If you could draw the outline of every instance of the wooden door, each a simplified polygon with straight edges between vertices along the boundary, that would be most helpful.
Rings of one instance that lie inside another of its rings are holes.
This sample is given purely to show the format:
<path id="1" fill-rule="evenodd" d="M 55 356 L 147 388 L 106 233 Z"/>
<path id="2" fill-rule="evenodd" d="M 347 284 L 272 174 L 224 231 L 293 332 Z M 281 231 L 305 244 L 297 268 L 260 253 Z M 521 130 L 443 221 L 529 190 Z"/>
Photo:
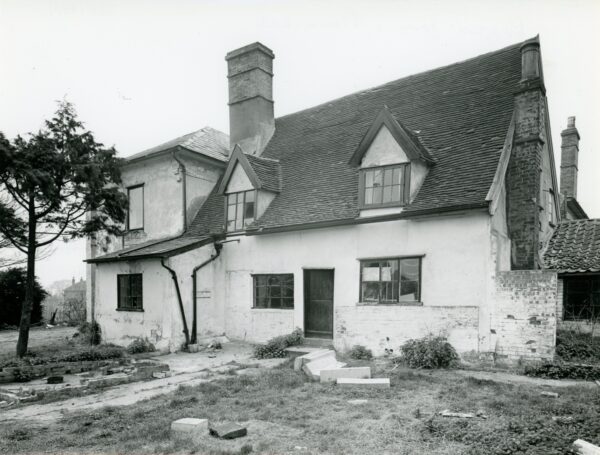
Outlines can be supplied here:
<path id="1" fill-rule="evenodd" d="M 334 284 L 334 270 L 308 269 L 304 271 L 304 297 L 305 305 L 304 310 L 305 336 L 312 338 L 333 338 L 333 306 Z"/>

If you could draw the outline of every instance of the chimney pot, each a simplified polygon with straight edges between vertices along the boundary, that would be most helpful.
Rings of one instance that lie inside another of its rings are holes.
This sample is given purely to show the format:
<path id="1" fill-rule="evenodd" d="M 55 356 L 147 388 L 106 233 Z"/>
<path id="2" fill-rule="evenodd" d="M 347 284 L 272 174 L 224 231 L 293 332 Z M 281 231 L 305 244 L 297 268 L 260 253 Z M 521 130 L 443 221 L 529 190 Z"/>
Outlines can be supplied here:
<path id="1" fill-rule="evenodd" d="M 567 126 L 569 128 L 573 128 L 575 127 L 576 117 L 574 116 L 570 116 L 572 117 L 568 117 L 568 121 Z"/>

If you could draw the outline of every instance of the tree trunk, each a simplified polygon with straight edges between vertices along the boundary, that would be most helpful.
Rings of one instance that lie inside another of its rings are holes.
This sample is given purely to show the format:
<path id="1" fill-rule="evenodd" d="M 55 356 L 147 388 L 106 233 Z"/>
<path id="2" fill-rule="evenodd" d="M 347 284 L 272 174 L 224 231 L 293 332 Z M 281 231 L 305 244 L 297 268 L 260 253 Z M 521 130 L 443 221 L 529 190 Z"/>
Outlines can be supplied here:
<path id="1" fill-rule="evenodd" d="M 28 233 L 27 264 L 26 294 L 22 309 L 21 319 L 19 329 L 19 336 L 16 351 L 18 357 L 22 357 L 27 354 L 29 333 L 35 288 L 35 267 L 36 245 L 36 227 L 35 208 L 33 195 L 30 195 L 29 202 Z"/>

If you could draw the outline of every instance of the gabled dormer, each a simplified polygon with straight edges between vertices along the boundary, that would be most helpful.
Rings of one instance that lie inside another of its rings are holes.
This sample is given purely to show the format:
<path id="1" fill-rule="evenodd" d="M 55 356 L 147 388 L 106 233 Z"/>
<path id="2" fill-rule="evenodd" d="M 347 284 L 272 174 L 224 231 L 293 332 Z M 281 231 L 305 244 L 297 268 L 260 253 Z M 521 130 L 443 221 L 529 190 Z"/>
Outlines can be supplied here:
<path id="1" fill-rule="evenodd" d="M 267 158 L 245 154 L 239 145 L 236 145 L 219 188 L 219 193 L 224 196 L 225 212 L 225 228 L 227 232 L 238 232 L 243 231 L 263 214 L 272 201 L 281 190 L 281 174 L 279 161 Z"/>
<path id="2" fill-rule="evenodd" d="M 413 133 L 396 120 L 388 108 L 384 106 L 366 133 L 352 157 L 350 163 L 355 166 L 359 167 L 359 205 L 362 216 L 364 210 L 396 207 L 401 208 L 409 204 L 413 200 L 425 177 L 429 166 L 435 163 L 428 151 Z"/>

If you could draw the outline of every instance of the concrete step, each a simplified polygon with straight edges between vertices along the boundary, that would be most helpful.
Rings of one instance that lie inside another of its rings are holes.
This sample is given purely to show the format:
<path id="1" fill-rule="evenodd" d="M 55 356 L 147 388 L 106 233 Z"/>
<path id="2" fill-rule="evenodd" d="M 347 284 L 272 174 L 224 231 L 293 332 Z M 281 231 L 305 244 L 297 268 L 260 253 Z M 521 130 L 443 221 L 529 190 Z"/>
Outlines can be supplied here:
<path id="1" fill-rule="evenodd" d="M 390 382 L 389 378 L 374 378 L 368 379 L 346 378 L 340 378 L 336 381 L 338 385 L 347 386 L 363 386 L 369 388 L 375 387 L 390 388 Z"/>
<path id="2" fill-rule="evenodd" d="M 322 370 L 326 370 L 339 369 L 343 368 L 346 364 L 335 360 L 331 361 L 328 357 L 324 359 L 311 362 L 305 364 L 302 369 L 309 378 L 316 381 L 320 381 L 320 374 Z"/>
<path id="3" fill-rule="evenodd" d="M 335 362 L 335 351 L 331 350 L 325 350 L 319 349 L 295 358 L 294 363 L 294 369 L 297 371 L 301 370 L 304 365 L 310 362 L 316 361 L 325 358 L 330 358 Z"/>
<path id="4" fill-rule="evenodd" d="M 349 367 L 351 368 L 346 368 L 324 369 L 320 371 L 320 382 L 336 382 L 338 378 L 361 379 L 367 379 L 371 378 L 371 367 Z"/>
<path id="5" fill-rule="evenodd" d="M 333 349 L 333 340 L 329 338 L 314 338 L 308 337 L 304 339 L 304 346 L 318 347 L 324 349 Z"/>

